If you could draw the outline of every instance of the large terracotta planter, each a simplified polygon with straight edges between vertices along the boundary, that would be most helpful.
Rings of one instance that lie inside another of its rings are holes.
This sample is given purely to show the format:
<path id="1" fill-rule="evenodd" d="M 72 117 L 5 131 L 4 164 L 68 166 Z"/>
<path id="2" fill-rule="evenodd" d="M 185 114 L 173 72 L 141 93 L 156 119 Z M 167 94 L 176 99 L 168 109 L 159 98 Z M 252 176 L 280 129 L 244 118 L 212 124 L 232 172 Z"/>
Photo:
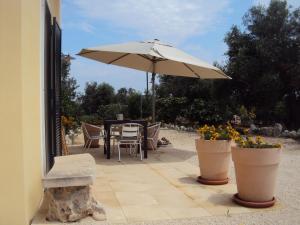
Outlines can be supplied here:
<path id="1" fill-rule="evenodd" d="M 281 150 L 280 148 L 262 148 L 258 149 L 252 148 L 246 148 L 232 147 L 232 159 L 234 163 L 238 193 L 234 197 L 234 201 L 242 205 L 252 207 L 268 207 L 274 205 L 275 202 L 274 193 L 277 175 L 277 172 L 280 160 Z"/>
<path id="2" fill-rule="evenodd" d="M 200 171 L 201 176 L 197 179 L 200 183 L 216 185 L 219 184 L 224 184 L 228 183 L 228 170 L 231 158 L 231 141 L 223 140 L 204 140 L 199 138 L 195 140 L 199 163 Z"/>

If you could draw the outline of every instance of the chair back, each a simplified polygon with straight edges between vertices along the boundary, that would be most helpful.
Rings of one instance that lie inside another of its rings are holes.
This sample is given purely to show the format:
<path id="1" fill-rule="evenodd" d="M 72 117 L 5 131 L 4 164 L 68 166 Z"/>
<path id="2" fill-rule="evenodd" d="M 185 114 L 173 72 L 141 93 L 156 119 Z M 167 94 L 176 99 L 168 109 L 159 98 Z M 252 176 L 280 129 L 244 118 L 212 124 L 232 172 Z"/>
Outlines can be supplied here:
<path id="1" fill-rule="evenodd" d="M 159 134 L 161 123 L 157 123 L 153 125 L 152 125 L 147 128 L 147 144 L 148 148 L 152 149 L 153 150 L 157 149 L 157 145 L 159 137 Z"/>
<path id="2" fill-rule="evenodd" d="M 161 122 L 157 123 L 148 127 L 147 130 L 147 135 L 149 138 L 153 138 L 157 137 L 157 139 L 159 134 L 161 123 L 159 123 Z"/>
<path id="3" fill-rule="evenodd" d="M 122 127 L 122 131 L 121 136 L 124 138 L 138 139 L 140 136 L 140 125 L 135 123 L 124 123 Z"/>
<path id="4" fill-rule="evenodd" d="M 82 129 L 85 136 L 86 134 L 86 137 L 90 138 L 92 136 L 99 136 L 103 135 L 103 131 L 101 127 L 90 124 L 83 122 L 82 123 Z"/>
<path id="5" fill-rule="evenodd" d="M 81 125 L 82 129 L 82 130 L 85 136 L 89 138 L 90 138 L 90 136 L 88 132 L 86 127 L 86 123 L 82 122 L 82 127 Z"/>
<path id="6" fill-rule="evenodd" d="M 111 137 L 112 136 L 120 136 L 120 135 L 122 131 L 122 126 L 118 125 L 111 125 L 110 130 Z"/>

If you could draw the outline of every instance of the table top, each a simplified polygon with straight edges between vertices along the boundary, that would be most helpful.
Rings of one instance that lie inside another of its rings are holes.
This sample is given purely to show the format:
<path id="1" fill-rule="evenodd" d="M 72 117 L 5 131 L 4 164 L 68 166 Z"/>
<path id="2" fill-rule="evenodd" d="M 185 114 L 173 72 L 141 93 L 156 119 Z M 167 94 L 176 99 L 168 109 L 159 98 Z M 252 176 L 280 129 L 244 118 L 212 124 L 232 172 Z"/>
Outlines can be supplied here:
<path id="1" fill-rule="evenodd" d="M 147 121 L 145 120 L 132 120 L 127 119 L 123 120 L 104 120 L 104 124 L 116 124 L 131 123 L 137 123 L 147 125 Z"/>

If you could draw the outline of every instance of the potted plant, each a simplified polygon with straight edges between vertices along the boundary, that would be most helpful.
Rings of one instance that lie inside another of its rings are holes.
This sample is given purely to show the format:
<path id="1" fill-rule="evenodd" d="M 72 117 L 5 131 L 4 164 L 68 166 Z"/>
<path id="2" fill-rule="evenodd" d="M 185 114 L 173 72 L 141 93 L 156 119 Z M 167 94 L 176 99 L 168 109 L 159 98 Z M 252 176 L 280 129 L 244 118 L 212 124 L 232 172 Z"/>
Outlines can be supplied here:
<path id="1" fill-rule="evenodd" d="M 244 138 L 242 137 L 239 138 L 235 147 L 232 147 L 232 159 L 234 163 L 238 193 L 234 195 L 233 200 L 237 203 L 244 206 L 251 207 L 260 208 L 273 206 L 275 202 L 274 193 L 278 167 L 279 165 L 281 152 L 282 152 L 280 144 L 271 144 L 264 142 L 262 138 L 258 136 L 254 139 L 249 137 Z"/>
<path id="2" fill-rule="evenodd" d="M 239 134 L 229 123 L 225 126 L 217 126 L 219 127 L 205 125 L 198 130 L 200 137 L 195 140 L 198 155 L 200 171 L 201 176 L 198 177 L 198 182 L 205 184 L 217 185 L 224 184 L 228 183 L 228 171 L 230 160 L 232 140 L 238 138 Z"/>

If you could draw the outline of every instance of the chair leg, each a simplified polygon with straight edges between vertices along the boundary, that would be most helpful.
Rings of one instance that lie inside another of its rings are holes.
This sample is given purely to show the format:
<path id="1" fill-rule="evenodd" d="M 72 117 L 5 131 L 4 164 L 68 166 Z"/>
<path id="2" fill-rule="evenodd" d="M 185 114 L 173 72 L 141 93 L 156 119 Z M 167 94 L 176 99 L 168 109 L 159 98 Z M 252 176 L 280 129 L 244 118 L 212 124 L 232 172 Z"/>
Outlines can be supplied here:
<path id="1" fill-rule="evenodd" d="M 112 152 L 114 155 L 115 149 L 115 141 L 117 140 L 113 139 L 113 148 Z"/>
<path id="2" fill-rule="evenodd" d="M 141 143 L 139 143 L 139 149 L 140 153 L 141 161 L 143 160 L 143 151 L 142 153 Z"/>
<path id="3" fill-rule="evenodd" d="M 137 157 L 138 153 L 138 145 L 136 144 L 134 145 L 135 149 L 134 147 L 135 151 L 134 149 L 135 157 Z"/>
<path id="4" fill-rule="evenodd" d="M 86 142 L 85 147 L 85 149 L 87 149 L 90 142 L 89 138 Z"/>
<path id="5" fill-rule="evenodd" d="M 153 151 L 155 151 L 155 149 L 153 141 L 151 141 L 151 146 Z"/>
<path id="6" fill-rule="evenodd" d="M 89 150 L 92 143 L 92 141 L 91 139 L 88 147 Z"/>
<path id="7" fill-rule="evenodd" d="M 120 144 L 118 144 L 118 150 L 119 160 L 118 160 L 120 163 L 121 159 L 121 155 L 120 148 Z"/>
<path id="8" fill-rule="evenodd" d="M 84 148 L 87 148 L 88 142 L 89 144 L 89 139 L 86 139 L 85 143 L 84 144 Z"/>

